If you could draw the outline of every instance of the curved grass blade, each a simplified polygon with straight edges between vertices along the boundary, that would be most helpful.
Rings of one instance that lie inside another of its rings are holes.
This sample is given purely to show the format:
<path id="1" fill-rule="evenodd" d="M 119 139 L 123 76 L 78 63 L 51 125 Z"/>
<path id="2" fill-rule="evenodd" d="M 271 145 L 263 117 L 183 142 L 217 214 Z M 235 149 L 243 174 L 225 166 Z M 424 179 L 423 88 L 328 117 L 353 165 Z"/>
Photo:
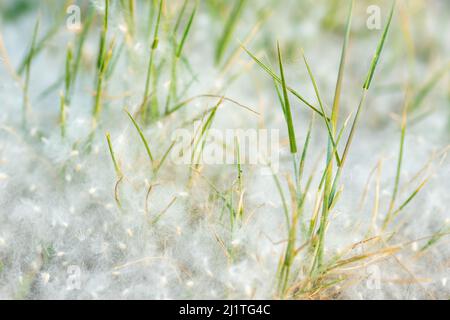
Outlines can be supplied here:
<path id="1" fill-rule="evenodd" d="M 132 122 L 138 133 L 144 145 L 152 167 L 153 169 L 154 159 L 152 153 L 151 153 L 149 145 L 140 127 L 135 120 L 131 114 L 126 110 L 125 111 Z"/>

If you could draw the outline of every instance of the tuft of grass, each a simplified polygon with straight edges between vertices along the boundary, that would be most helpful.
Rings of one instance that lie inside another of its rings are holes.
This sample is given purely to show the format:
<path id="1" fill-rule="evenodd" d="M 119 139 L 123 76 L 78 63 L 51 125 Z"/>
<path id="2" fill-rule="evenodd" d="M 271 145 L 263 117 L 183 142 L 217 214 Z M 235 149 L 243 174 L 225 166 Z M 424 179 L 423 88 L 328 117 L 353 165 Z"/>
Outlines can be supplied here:
<path id="1" fill-rule="evenodd" d="M 339 180 L 342 169 L 344 165 L 351 145 L 362 108 L 364 105 L 366 96 L 368 91 L 380 56 L 387 36 L 392 18 L 395 5 L 395 1 L 393 1 L 390 12 L 388 20 L 386 24 L 381 38 L 377 47 L 376 52 L 372 60 L 366 80 L 363 86 L 363 90 L 361 98 L 357 108 L 356 112 L 350 131 L 347 141 L 345 145 L 343 153 L 341 157 L 341 164 L 338 168 L 338 170 L 333 183 L 333 195 L 336 188 L 337 181 Z"/>
<path id="2" fill-rule="evenodd" d="M 318 235 L 317 254 L 314 258 L 313 269 L 316 268 L 320 269 L 323 263 L 323 256 L 325 237 L 326 228 L 328 221 L 329 212 L 333 203 L 332 195 L 334 191 L 332 183 L 333 175 L 333 153 L 336 157 L 337 167 L 342 167 L 342 160 L 338 157 L 337 144 L 333 138 L 336 132 L 339 108 L 339 104 L 344 73 L 347 52 L 350 35 L 353 9 L 355 1 L 351 0 L 349 11 L 347 18 L 346 29 L 341 53 L 339 69 L 337 78 L 331 118 L 331 125 L 326 118 L 324 118 L 327 126 L 328 134 L 327 164 L 322 178 L 325 178 L 325 183 L 323 191 L 323 195 L 322 214 L 318 231 Z M 312 81 L 322 110 L 323 110 L 322 104 L 320 101 L 318 90 L 311 72 L 305 58 L 305 64 L 306 64 Z M 343 131 L 339 135 L 338 140 L 340 140 L 340 135 Z M 344 130 L 346 122 L 343 127 Z M 321 185 L 323 180 L 321 180 Z"/>

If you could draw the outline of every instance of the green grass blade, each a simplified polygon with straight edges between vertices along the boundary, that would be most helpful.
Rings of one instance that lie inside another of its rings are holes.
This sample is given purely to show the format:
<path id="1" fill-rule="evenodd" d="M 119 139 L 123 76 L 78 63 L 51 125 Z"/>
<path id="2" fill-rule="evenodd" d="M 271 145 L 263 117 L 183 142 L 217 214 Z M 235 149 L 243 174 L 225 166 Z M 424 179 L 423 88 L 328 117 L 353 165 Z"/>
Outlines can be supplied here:
<path id="1" fill-rule="evenodd" d="M 117 177 L 120 179 L 123 175 L 119 165 L 116 159 L 114 151 L 112 145 L 110 137 L 110 132 L 106 133 L 106 137 L 110 154 L 114 167 Z"/>
<path id="2" fill-rule="evenodd" d="M 392 4 L 388 19 L 388 20 L 383 31 L 383 33 L 378 45 L 377 49 L 371 63 L 369 71 L 365 82 L 363 88 L 367 90 L 369 89 L 375 70 L 385 42 L 388 33 L 392 18 L 395 6 L 396 1 L 394 0 Z"/>
<path id="3" fill-rule="evenodd" d="M 394 217 L 395 217 L 413 200 L 428 181 L 428 178 L 424 179 L 420 184 L 408 197 L 397 209 L 390 214 L 385 217 L 383 224 L 383 229 L 385 229 Z"/>
<path id="4" fill-rule="evenodd" d="M 153 40 L 151 46 L 151 52 L 150 52 L 148 65 L 145 84 L 143 97 L 142 102 L 142 106 L 144 115 L 144 119 L 146 118 L 147 108 L 147 101 L 149 97 L 149 93 L 154 61 L 154 53 L 158 46 L 159 40 L 158 36 L 160 23 L 161 19 L 161 15 L 163 3 L 164 0 L 160 0 L 159 3 L 157 18 L 153 35 Z"/>
<path id="5" fill-rule="evenodd" d="M 176 21 L 174 28 L 173 33 L 176 34 L 178 30 L 182 20 L 182 18 L 187 7 L 188 1 L 189 0 L 185 0 L 183 3 L 182 7 Z"/>
<path id="6" fill-rule="evenodd" d="M 322 114 L 326 115 L 326 113 L 323 107 L 322 99 L 321 99 L 317 84 L 311 70 L 306 58 L 302 50 L 303 61 L 304 59 L 305 64 L 316 94 Z M 328 136 L 331 142 L 338 165 L 340 164 L 340 161 L 339 156 L 337 152 L 337 146 L 333 137 L 333 130 L 331 126 L 330 122 L 327 117 L 322 118 L 324 119 L 328 133 Z"/>
<path id="7" fill-rule="evenodd" d="M 162 157 L 155 169 L 155 174 L 157 173 L 164 163 L 167 157 L 174 146 L 176 142 L 177 141 L 173 141 Z"/>
<path id="8" fill-rule="evenodd" d="M 151 48 L 153 50 L 157 48 L 159 42 L 159 38 L 158 37 L 160 24 L 162 9 L 163 4 L 164 0 L 160 0 L 159 4 L 157 20 L 156 23 L 153 36 L 153 40 Z"/>
<path id="9" fill-rule="evenodd" d="M 243 10 L 246 0 L 237 0 L 233 8 L 228 17 L 229 17 L 227 21 L 222 35 L 218 43 L 215 54 L 215 64 L 219 64 L 222 58 L 224 53 L 230 42 L 232 36 L 236 27 L 238 20 Z"/>
<path id="10" fill-rule="evenodd" d="M 402 165 L 403 158 L 403 154 L 405 138 L 407 122 L 407 113 L 408 105 L 409 101 L 406 100 L 404 103 L 402 118 L 401 129 L 399 149 L 399 153 L 397 161 L 396 174 L 395 176 L 394 187 L 389 207 L 388 211 L 387 216 L 391 215 L 396 199 L 398 191 L 399 186 L 401 169 Z"/>
<path id="11" fill-rule="evenodd" d="M 288 130 L 289 139 L 290 145 L 290 152 L 293 154 L 297 153 L 297 148 L 296 141 L 295 132 L 293 124 L 290 104 L 286 86 L 281 54 L 279 43 L 277 43 L 277 49 L 279 65 L 280 72 L 281 78 L 281 82 L 284 101 L 284 108 Z"/>
<path id="12" fill-rule="evenodd" d="M 333 126 L 333 134 L 335 132 L 337 125 L 339 110 L 340 99 L 343 79 L 348 47 L 350 35 L 351 28 L 352 16 L 354 4 L 354 0 L 351 0 L 349 12 L 347 20 L 344 40 L 341 53 L 339 69 L 337 78 L 333 103 L 331 118 L 331 122 Z"/>
<path id="13" fill-rule="evenodd" d="M 64 78 L 65 87 L 64 85 L 65 91 L 65 102 L 68 106 L 70 100 L 69 97 L 70 87 L 73 82 L 72 83 L 72 78 L 73 74 L 72 73 L 73 55 L 72 46 L 69 44 L 67 48 L 66 58 L 65 69 L 65 80 Z"/>
<path id="14" fill-rule="evenodd" d="M 25 78 L 23 92 L 23 124 L 25 125 L 27 122 L 27 118 L 30 107 L 29 101 L 29 97 L 28 93 L 29 89 L 30 75 L 31 64 L 33 59 L 35 55 L 37 36 L 40 25 L 40 16 L 39 16 L 34 26 L 33 34 L 29 52 L 29 56 L 26 62 L 25 69 Z"/>
<path id="15" fill-rule="evenodd" d="M 90 9 L 87 19 L 86 20 L 83 25 L 83 28 L 78 40 L 74 65 L 73 63 L 72 78 L 71 80 L 73 84 L 74 83 L 77 77 L 82 57 L 84 43 L 85 43 L 88 33 L 93 21 L 93 19 L 95 15 L 95 10 L 91 8 Z"/>
<path id="16" fill-rule="evenodd" d="M 197 8 L 197 4 L 195 4 L 195 6 L 189 18 L 188 22 L 184 31 L 182 37 L 181 41 L 177 49 L 176 54 L 176 58 L 180 58 L 184 45 L 190 30 L 196 13 Z"/>
<path id="17" fill-rule="evenodd" d="M 450 67 L 450 63 L 448 63 L 444 68 L 440 68 L 420 89 L 415 96 L 411 108 L 412 111 L 419 109 L 424 100 L 429 94 L 443 76 L 449 71 Z"/>
<path id="18" fill-rule="evenodd" d="M 138 133 L 145 147 L 146 151 L 151 163 L 152 169 L 153 167 L 154 159 L 152 154 L 148 143 L 140 127 L 135 120 L 131 114 L 126 110 L 125 111 L 132 122 Z"/>
<path id="19" fill-rule="evenodd" d="M 255 56 L 248 50 L 243 46 L 241 46 L 246 53 L 267 73 L 276 81 L 281 84 L 281 80 L 270 67 L 265 64 Z M 321 116 L 324 117 L 324 114 L 310 103 L 306 100 L 296 91 L 290 87 L 286 86 L 287 90 L 289 91 L 301 101 Z"/>
<path id="20" fill-rule="evenodd" d="M 66 108 L 65 101 L 65 97 L 63 93 L 61 93 L 60 96 L 60 111 L 59 122 L 60 126 L 61 136 L 63 138 L 65 137 L 66 129 L 66 113 L 65 106 Z"/>
<path id="21" fill-rule="evenodd" d="M 60 27 L 62 21 L 61 17 L 44 35 L 38 42 L 36 38 L 35 45 L 32 53 L 30 49 L 19 65 L 17 72 L 19 75 L 23 73 L 24 72 L 26 67 L 30 60 L 44 49 L 46 44 L 58 31 Z M 65 14 L 64 16 L 60 16 L 65 19 Z"/>
<path id="22" fill-rule="evenodd" d="M 299 168 L 299 172 L 298 177 L 299 175 L 299 181 L 301 180 L 303 175 L 307 152 L 309 145 L 311 136 L 312 128 L 314 120 L 314 114 L 313 114 L 311 119 L 309 125 L 306 137 L 304 143 L 300 160 Z"/>

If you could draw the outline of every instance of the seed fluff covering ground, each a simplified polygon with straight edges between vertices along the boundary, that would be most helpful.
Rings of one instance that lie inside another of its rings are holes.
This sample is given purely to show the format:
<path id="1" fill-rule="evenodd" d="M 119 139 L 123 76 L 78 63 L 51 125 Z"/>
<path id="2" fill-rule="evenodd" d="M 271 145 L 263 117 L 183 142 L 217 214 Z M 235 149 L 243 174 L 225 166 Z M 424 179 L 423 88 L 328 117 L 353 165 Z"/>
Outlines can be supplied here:
<path id="1" fill-rule="evenodd" d="M 1 1 L 0 53 L 0 298 L 7 299 L 344 299 L 449 299 L 450 293 L 449 208 L 450 161 L 448 157 L 450 124 L 449 50 L 449 1 L 274 1 L 270 0 L 146 1 L 21 1 Z M 275 135 L 274 155 L 258 154 L 257 164 L 248 163 L 255 150 L 248 139 L 212 139 L 213 133 L 247 131 L 251 134 L 264 130 Z M 231 155 L 231 163 L 218 159 L 197 163 L 196 158 L 211 151 Z M 175 138 L 180 129 L 189 137 L 187 146 Z"/>

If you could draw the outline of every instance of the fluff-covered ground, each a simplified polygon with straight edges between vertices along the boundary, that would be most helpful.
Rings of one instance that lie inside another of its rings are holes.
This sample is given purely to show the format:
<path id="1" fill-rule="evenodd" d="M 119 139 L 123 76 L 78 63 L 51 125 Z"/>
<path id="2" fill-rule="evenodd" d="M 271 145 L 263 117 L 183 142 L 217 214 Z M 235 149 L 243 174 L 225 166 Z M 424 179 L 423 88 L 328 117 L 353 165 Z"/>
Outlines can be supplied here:
<path id="1" fill-rule="evenodd" d="M 450 7 L 448 1 L 397 1 L 391 25 L 339 182 L 340 196 L 328 216 L 322 266 L 315 266 L 319 231 L 316 224 L 309 234 L 308 225 L 322 214 L 323 186 L 318 186 L 326 166 L 327 128 L 317 113 L 314 118 L 302 185 L 312 176 L 294 239 L 295 254 L 286 286 L 281 285 L 280 264 L 289 242 L 282 198 L 286 203 L 290 220 L 298 203 L 291 199 L 293 175 L 288 133 L 273 79 L 240 47 L 240 43 L 279 73 L 275 42 L 280 42 L 287 83 L 315 106 L 319 105 L 301 53 L 303 49 L 316 79 L 326 113 L 330 115 L 350 1 L 244 1 L 221 59 L 214 59 L 232 9 L 231 1 L 187 1 L 177 31 L 173 31 L 184 1 L 164 1 L 150 87 L 151 113 L 145 120 L 141 109 L 159 1 L 112 1 L 109 8 L 106 47 L 112 49 L 112 58 L 102 85 L 99 115 L 93 126 L 93 111 L 98 80 L 96 63 L 105 7 L 104 1 L 78 1 L 83 28 L 91 8 L 94 17 L 82 46 L 77 77 L 71 84 L 71 100 L 65 104 L 65 131 L 62 135 L 60 92 L 65 93 L 67 46 L 71 42 L 75 62 L 82 32 L 68 29 L 66 8 L 73 2 L 44 1 L 1 1 L 0 118 L 0 299 L 226 299 L 255 298 L 446 299 L 450 298 L 449 203 L 450 162 L 448 155 L 450 124 L 449 52 Z M 242 164 L 240 175 L 236 164 L 179 164 L 171 139 L 178 128 L 193 131 L 195 119 L 206 121 L 219 101 L 211 126 L 216 129 L 278 129 L 280 137 L 279 170 L 273 174 L 261 173 L 265 166 Z M 338 121 L 340 129 L 349 118 L 338 147 L 341 155 L 360 99 L 361 89 L 388 16 L 391 1 L 355 1 Z M 289 95 L 300 157 L 313 112 L 295 96 Z M 168 94 L 173 89 L 173 59 L 195 6 L 196 10 L 176 68 L 176 94 L 170 96 L 169 110 L 185 100 L 189 101 L 176 111 L 164 113 Z M 29 64 L 21 73 L 18 67 L 30 50 L 38 16 L 37 44 L 53 29 Z M 373 3 L 381 9 L 381 28 L 369 31 L 367 7 Z M 142 129 L 154 159 L 152 165 L 138 131 L 124 109 L 129 111 Z M 397 169 L 401 139 L 402 113 L 406 123 L 401 169 Z M 400 177 L 395 203 L 389 210 L 397 173 Z M 105 133 L 109 133 L 118 171 L 112 160 Z M 382 228 L 387 212 L 395 212 L 389 224 Z M 134 15 L 127 14 L 130 2 L 135 4 Z"/>

